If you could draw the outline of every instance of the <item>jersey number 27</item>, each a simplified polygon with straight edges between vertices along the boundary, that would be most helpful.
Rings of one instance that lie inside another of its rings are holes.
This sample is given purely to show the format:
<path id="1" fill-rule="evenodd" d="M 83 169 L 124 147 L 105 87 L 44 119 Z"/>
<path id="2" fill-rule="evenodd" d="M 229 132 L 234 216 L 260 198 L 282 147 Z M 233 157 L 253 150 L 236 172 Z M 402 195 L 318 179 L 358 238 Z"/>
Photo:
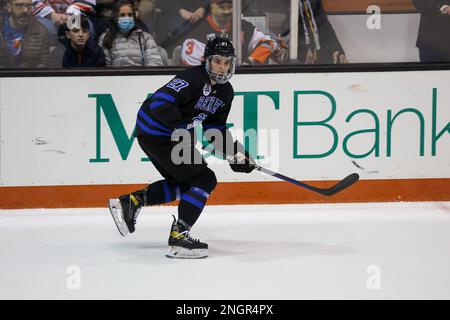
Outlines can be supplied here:
<path id="1" fill-rule="evenodd" d="M 182 89 L 188 86 L 190 84 L 184 80 L 177 78 L 176 78 L 171 81 L 171 82 L 166 85 L 167 87 L 172 89 L 178 92 Z"/>

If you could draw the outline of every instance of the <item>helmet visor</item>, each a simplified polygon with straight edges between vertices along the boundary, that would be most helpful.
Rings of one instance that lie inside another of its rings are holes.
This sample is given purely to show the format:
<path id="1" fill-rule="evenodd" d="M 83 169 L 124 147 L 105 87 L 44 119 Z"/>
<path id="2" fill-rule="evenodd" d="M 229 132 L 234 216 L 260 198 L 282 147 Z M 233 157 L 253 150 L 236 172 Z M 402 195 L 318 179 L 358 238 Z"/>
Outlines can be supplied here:
<path id="1" fill-rule="evenodd" d="M 211 79 L 216 82 L 220 83 L 224 83 L 228 81 L 233 76 L 235 69 L 235 56 L 229 56 L 213 55 L 209 56 L 206 62 L 206 69 Z"/>

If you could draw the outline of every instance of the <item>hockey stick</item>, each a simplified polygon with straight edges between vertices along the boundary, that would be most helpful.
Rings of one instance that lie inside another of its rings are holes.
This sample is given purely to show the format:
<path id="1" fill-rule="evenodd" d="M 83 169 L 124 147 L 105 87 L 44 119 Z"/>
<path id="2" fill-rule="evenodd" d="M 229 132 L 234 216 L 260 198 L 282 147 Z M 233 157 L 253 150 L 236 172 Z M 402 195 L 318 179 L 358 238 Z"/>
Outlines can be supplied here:
<path id="1" fill-rule="evenodd" d="M 276 172 L 270 170 L 260 166 L 253 161 L 250 160 L 252 165 L 254 165 L 256 170 L 260 171 L 277 178 L 291 183 L 309 190 L 326 196 L 331 196 L 349 187 L 355 183 L 359 180 L 359 176 L 357 173 L 353 173 L 338 182 L 333 186 L 329 188 L 321 188 L 310 185 L 300 181 L 295 180 L 291 178 Z M 216 154 L 226 158 L 228 160 L 233 162 L 236 161 L 236 157 L 229 155 L 225 155 L 221 152 L 216 149 L 214 150 L 215 154 Z M 211 152 L 212 150 L 208 148 L 204 149 Z"/>
<path id="2" fill-rule="evenodd" d="M 357 173 L 353 173 L 341 180 L 333 186 L 329 188 L 321 188 L 310 185 L 303 182 L 298 181 L 286 176 L 276 172 L 270 170 L 260 166 L 253 162 L 252 162 L 256 170 L 260 171 L 277 178 L 291 183 L 309 190 L 326 196 L 331 196 L 349 187 L 355 183 L 359 180 L 359 176 Z M 235 159 L 233 156 L 227 155 L 226 158 L 231 161 L 234 161 Z"/>
<path id="3" fill-rule="evenodd" d="M 255 169 L 259 171 L 263 172 L 279 179 L 292 183 L 296 185 L 317 193 L 327 196 L 331 196 L 349 187 L 355 183 L 359 180 L 359 176 L 357 173 L 353 173 L 341 180 L 333 186 L 329 188 L 320 188 L 295 180 L 291 178 L 262 167 L 255 164 Z"/>

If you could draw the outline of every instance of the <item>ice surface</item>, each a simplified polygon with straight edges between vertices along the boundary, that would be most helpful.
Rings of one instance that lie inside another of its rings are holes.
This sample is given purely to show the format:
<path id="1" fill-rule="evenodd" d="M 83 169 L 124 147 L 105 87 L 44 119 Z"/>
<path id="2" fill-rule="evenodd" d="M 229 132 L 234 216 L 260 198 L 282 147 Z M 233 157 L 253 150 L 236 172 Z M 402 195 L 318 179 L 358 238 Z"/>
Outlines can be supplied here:
<path id="1" fill-rule="evenodd" d="M 167 240 L 172 219 L 171 214 L 176 213 L 176 207 L 149 207 L 142 210 L 134 233 L 124 238 L 119 235 L 107 208 L 73 209 L 0 210 L 0 299 L 450 299 L 450 202 L 429 203 L 388 203 L 245 206 L 207 206 L 191 233 L 209 244 L 209 258 L 197 260 L 179 260 L 166 258 Z M 79 290 L 70 286 L 78 274 Z"/>

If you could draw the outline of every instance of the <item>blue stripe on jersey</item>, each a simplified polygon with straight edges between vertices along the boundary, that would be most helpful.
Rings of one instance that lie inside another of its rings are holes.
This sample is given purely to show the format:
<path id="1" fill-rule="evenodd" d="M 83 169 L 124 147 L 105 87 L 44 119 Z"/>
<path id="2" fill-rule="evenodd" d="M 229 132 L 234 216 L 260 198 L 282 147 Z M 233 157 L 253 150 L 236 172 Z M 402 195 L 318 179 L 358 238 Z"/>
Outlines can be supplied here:
<path id="1" fill-rule="evenodd" d="M 158 123 L 147 115 L 142 109 L 140 109 L 138 114 L 151 126 L 152 126 L 170 134 L 174 131 L 168 128 Z"/>
<path id="2" fill-rule="evenodd" d="M 164 100 L 168 101 L 172 103 L 174 103 L 176 102 L 176 98 L 170 95 L 163 92 L 158 92 L 151 96 L 152 100 Z"/>
<path id="3" fill-rule="evenodd" d="M 154 101 L 149 104 L 150 109 L 154 109 L 162 105 L 166 104 L 166 102 L 164 101 Z"/>
<path id="4" fill-rule="evenodd" d="M 152 135 L 167 136 L 171 137 L 171 134 L 170 134 L 163 132 L 152 129 L 148 127 L 138 119 L 137 118 L 137 123 L 140 128 L 145 132 L 148 134 Z"/>
<path id="5" fill-rule="evenodd" d="M 168 181 L 163 181 L 163 188 L 165 199 L 165 203 L 171 202 L 171 196 L 169 186 L 167 182 Z"/>
<path id="6" fill-rule="evenodd" d="M 191 187 L 190 190 L 191 190 L 197 194 L 198 194 L 206 198 L 208 198 L 210 194 L 203 190 L 199 188 L 195 187 Z"/>
<path id="7" fill-rule="evenodd" d="M 203 210 L 205 203 L 203 203 L 186 194 L 183 194 L 181 198 L 181 200 L 187 201 L 188 202 L 195 206 L 201 210 Z"/>

